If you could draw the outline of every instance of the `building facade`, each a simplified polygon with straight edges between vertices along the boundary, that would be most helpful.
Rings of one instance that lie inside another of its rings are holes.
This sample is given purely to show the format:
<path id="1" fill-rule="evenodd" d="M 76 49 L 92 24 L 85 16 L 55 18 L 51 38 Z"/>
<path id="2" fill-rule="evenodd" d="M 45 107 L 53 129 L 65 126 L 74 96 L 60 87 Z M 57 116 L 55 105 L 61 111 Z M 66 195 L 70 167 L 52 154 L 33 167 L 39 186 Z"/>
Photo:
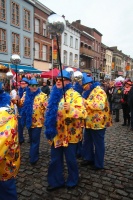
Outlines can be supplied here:
<path id="1" fill-rule="evenodd" d="M 46 23 L 47 19 L 52 12 L 52 10 L 51 10 L 38 1 L 37 0 L 35 5 L 34 12 L 34 45 L 33 49 L 34 55 L 34 67 L 42 71 L 49 71 L 49 70 L 52 66 L 52 39 L 51 35 L 47 32 L 46 25 Z"/>
<path id="2" fill-rule="evenodd" d="M 78 30 L 67 21 L 66 22 L 66 26 L 65 30 L 61 36 L 61 61 L 63 66 L 66 66 L 74 68 L 79 68 L 80 51 L 80 31 Z"/>
<path id="3" fill-rule="evenodd" d="M 31 66 L 33 65 L 33 50 L 32 52 L 34 37 L 33 38 L 34 30 L 34 6 L 35 2 L 34 1 L 14 0 L 2 0 L 1 2 L 0 27 L 0 62 L 3 63 L 10 63 L 10 59 L 12 54 L 18 54 L 21 58 L 21 63 L 22 65 Z"/>

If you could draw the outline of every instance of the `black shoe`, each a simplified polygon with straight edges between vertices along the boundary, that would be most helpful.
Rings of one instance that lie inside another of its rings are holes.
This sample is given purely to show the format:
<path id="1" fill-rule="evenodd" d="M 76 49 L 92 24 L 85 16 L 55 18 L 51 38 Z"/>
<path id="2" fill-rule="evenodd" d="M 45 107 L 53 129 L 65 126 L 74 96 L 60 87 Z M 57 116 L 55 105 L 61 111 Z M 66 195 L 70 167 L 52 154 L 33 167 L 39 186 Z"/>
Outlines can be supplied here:
<path id="1" fill-rule="evenodd" d="M 23 141 L 19 141 L 19 143 L 21 146 L 24 142 L 24 139 Z"/>
<path id="2" fill-rule="evenodd" d="M 91 168 L 91 170 L 95 170 L 96 171 L 105 169 L 103 168 L 98 168 L 94 166 L 94 167 Z"/>
<path id="3" fill-rule="evenodd" d="M 37 165 L 35 164 L 39 161 L 38 160 L 34 162 L 30 162 L 31 165 Z"/>
<path id="4" fill-rule="evenodd" d="M 73 185 L 75 186 L 67 186 L 68 191 L 69 190 L 73 189 L 78 185 Z"/>
<path id="5" fill-rule="evenodd" d="M 94 165 L 94 162 L 92 161 L 84 160 L 81 162 L 81 166 Z"/>
<path id="6" fill-rule="evenodd" d="M 125 122 L 124 124 L 123 122 L 122 126 L 126 126 Z"/>
<path id="7" fill-rule="evenodd" d="M 47 186 L 46 190 L 49 191 L 53 191 L 64 187 L 64 185 L 56 187 L 50 186 L 51 185 Z"/>
<path id="8" fill-rule="evenodd" d="M 30 137 L 27 142 L 30 143 Z"/>

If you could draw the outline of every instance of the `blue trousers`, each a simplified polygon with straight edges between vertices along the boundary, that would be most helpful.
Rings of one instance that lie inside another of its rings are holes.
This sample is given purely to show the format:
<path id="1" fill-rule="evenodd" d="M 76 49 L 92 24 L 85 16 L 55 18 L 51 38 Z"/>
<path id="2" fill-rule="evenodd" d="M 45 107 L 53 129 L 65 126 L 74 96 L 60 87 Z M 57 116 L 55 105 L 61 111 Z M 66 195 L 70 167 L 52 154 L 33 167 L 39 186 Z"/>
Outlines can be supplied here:
<path id="1" fill-rule="evenodd" d="M 95 167 L 100 168 L 104 168 L 104 160 L 105 148 L 105 144 L 104 140 L 105 132 L 106 128 L 100 130 L 86 129 L 85 128 L 84 135 L 84 136 L 82 148 L 82 155 L 84 159 L 84 160 L 93 161 L 95 166 Z"/>
<path id="2" fill-rule="evenodd" d="M 39 151 L 40 139 L 41 131 L 42 127 L 37 127 L 35 128 L 30 128 L 28 131 L 30 139 L 30 155 L 29 153 L 30 159 L 30 163 L 32 163 L 36 162 L 39 158 Z"/>
<path id="3" fill-rule="evenodd" d="M 18 117 L 18 127 L 19 141 L 20 143 L 24 141 L 24 139 L 23 132 L 24 128 L 21 123 L 21 119 L 22 118 Z"/>
<path id="4" fill-rule="evenodd" d="M 0 200 L 17 200 L 17 193 L 16 188 L 15 179 L 10 179 L 6 181 L 0 181 Z"/>
<path id="5" fill-rule="evenodd" d="M 68 147 L 62 147 L 54 148 L 54 147 L 52 144 L 51 151 L 51 161 L 48 170 L 48 184 L 53 187 L 59 187 L 65 184 L 64 176 L 63 171 L 64 173 L 64 154 L 66 160 L 68 171 L 68 176 L 66 182 L 66 186 L 71 186 L 69 187 L 76 186 L 78 182 L 79 173 L 78 175 L 78 167 L 76 159 L 76 152 L 77 144 L 71 144 L 69 143 Z"/>

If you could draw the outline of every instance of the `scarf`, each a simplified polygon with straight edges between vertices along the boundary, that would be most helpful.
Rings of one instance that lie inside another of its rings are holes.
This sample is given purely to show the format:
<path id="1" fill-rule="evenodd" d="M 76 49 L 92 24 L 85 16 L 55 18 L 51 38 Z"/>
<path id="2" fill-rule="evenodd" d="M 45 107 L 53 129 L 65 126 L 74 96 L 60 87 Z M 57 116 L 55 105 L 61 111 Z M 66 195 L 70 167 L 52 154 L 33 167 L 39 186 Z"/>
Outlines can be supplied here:
<path id="1" fill-rule="evenodd" d="M 127 94 L 128 94 L 131 88 L 131 86 L 127 88 L 127 87 L 124 88 L 124 92 L 122 93 Z"/>
<path id="2" fill-rule="evenodd" d="M 58 133 L 56 128 L 57 124 L 57 119 L 58 105 L 63 96 L 63 90 L 62 88 L 60 89 L 57 88 L 56 85 L 55 85 L 52 90 L 50 96 L 48 103 L 47 109 L 45 117 L 45 122 L 44 124 L 46 129 L 45 130 L 45 134 L 47 138 L 47 139 L 52 140 L 57 134 Z M 64 94 L 68 89 L 72 88 L 72 84 L 71 83 L 67 84 L 64 88 Z"/>
<path id="3" fill-rule="evenodd" d="M 26 90 L 27 86 L 26 88 L 22 88 L 20 87 L 18 91 L 18 94 L 21 99 L 23 95 L 23 94 Z"/>
<path id="4" fill-rule="evenodd" d="M 28 88 L 27 87 L 25 99 L 21 112 L 21 122 L 22 126 L 25 126 L 25 123 L 28 130 L 30 128 L 32 124 L 32 120 L 33 108 L 34 98 L 39 94 L 40 94 L 41 91 L 39 87 L 36 92 L 30 92 L 32 91 Z"/>
<path id="5" fill-rule="evenodd" d="M 10 102 L 11 98 L 9 94 L 3 91 L 4 92 L 0 92 L 0 108 L 3 107 L 9 106 L 10 104 Z"/>
<path id="6" fill-rule="evenodd" d="M 90 94 L 92 90 L 98 86 L 100 86 L 100 83 L 98 82 L 94 82 L 90 87 L 90 89 L 84 92 L 82 96 L 84 99 L 87 99 Z"/>

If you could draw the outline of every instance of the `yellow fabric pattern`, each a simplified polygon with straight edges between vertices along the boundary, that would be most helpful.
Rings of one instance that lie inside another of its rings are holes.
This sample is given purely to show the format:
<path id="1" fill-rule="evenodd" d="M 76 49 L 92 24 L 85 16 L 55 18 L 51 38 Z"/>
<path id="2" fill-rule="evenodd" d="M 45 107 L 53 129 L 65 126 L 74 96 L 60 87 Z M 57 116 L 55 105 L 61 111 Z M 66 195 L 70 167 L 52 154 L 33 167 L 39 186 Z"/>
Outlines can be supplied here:
<path id="1" fill-rule="evenodd" d="M 0 108 L 0 180 L 5 181 L 11 178 L 16 176 L 18 172 L 20 164 L 20 149 L 18 139 L 18 131 L 17 116 L 15 116 L 14 111 L 14 109 L 10 108 L 6 108 L 2 107 L 4 108 Z"/>
<path id="2" fill-rule="evenodd" d="M 46 109 L 47 105 L 47 95 L 44 93 L 43 92 L 39 93 L 39 94 L 35 96 L 33 106 L 32 120 L 32 124 L 31 128 L 40 127 L 42 127 L 44 124 L 44 113 Z M 19 102 L 19 107 L 22 107 L 25 99 L 26 92 L 25 92 Z"/>
<path id="3" fill-rule="evenodd" d="M 32 122 L 32 126 L 31 126 L 32 128 L 37 127 L 42 127 L 44 124 L 44 114 L 47 104 L 47 95 L 42 92 L 36 96 L 34 100 L 33 107 Z"/>
<path id="4" fill-rule="evenodd" d="M 110 112 L 109 104 L 107 98 L 107 96 L 104 90 L 99 86 L 98 86 L 94 89 L 93 89 L 89 96 L 85 101 L 87 112 L 88 114 L 86 120 L 86 128 L 94 129 L 95 130 L 102 129 L 108 127 L 112 125 L 112 118 Z"/>
<path id="5" fill-rule="evenodd" d="M 72 89 L 67 90 L 65 94 L 66 99 L 67 100 L 65 101 L 70 103 L 70 108 L 69 112 L 66 113 L 63 106 L 64 104 L 64 99 L 63 97 L 59 103 L 58 109 L 57 124 L 57 130 L 58 134 L 55 136 L 54 141 L 54 146 L 57 147 L 63 146 L 66 147 L 68 146 L 68 143 L 77 143 L 82 140 L 82 128 L 84 124 L 83 123 L 84 119 L 87 117 L 87 113 L 85 108 L 84 101 L 80 94 Z"/>

